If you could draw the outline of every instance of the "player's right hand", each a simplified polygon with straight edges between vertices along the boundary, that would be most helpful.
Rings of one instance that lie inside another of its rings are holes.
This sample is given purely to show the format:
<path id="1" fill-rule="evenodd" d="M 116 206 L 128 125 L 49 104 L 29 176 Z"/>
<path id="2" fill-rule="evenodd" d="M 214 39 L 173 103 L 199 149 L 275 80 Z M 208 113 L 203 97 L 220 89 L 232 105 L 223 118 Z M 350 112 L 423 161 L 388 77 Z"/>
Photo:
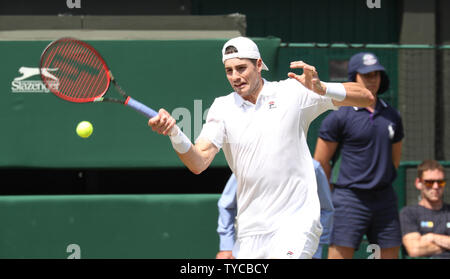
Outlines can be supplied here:
<path id="1" fill-rule="evenodd" d="M 232 256 L 232 251 L 228 251 L 228 250 L 226 251 L 219 251 L 216 256 L 216 259 L 235 259 L 233 255 Z"/>
<path id="2" fill-rule="evenodd" d="M 175 126 L 176 122 L 176 120 L 164 109 L 160 109 L 157 116 L 153 117 L 154 118 L 149 119 L 148 124 L 152 129 L 154 131 L 158 133 L 159 134 L 166 135 L 170 135 L 169 132 L 171 132 L 173 127 Z M 172 130 L 177 131 L 176 128 Z"/>
<path id="3" fill-rule="evenodd" d="M 324 85 L 320 80 L 317 72 L 315 67 L 308 64 L 302 61 L 294 61 L 290 63 L 290 69 L 303 69 L 303 75 L 298 75 L 292 72 L 289 72 L 288 75 L 291 78 L 295 79 L 300 82 L 304 86 L 310 90 L 320 95 L 325 95 L 326 91 L 326 87 Z"/>

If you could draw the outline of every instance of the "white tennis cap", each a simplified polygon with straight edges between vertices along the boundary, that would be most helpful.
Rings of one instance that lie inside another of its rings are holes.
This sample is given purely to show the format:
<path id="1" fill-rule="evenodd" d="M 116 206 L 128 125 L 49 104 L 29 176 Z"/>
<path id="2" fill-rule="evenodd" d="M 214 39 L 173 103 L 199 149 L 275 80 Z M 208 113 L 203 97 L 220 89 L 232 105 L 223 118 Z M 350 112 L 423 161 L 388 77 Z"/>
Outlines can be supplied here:
<path id="1" fill-rule="evenodd" d="M 261 59 L 261 56 L 259 50 L 257 46 L 251 39 L 244 37 L 238 37 L 231 39 L 224 44 L 222 51 L 222 62 L 224 63 L 226 59 L 237 58 Z M 238 51 L 235 53 L 225 54 L 225 49 L 230 46 L 234 46 Z M 262 61 L 262 69 L 269 71 L 268 67 Z"/>

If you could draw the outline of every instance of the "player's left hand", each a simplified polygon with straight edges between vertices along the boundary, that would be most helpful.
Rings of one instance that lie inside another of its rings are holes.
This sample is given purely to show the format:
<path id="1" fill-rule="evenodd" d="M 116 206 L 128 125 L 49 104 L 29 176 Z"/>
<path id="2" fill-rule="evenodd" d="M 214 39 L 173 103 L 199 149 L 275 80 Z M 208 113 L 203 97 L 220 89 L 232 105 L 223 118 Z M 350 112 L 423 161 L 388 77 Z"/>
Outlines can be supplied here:
<path id="1" fill-rule="evenodd" d="M 288 75 L 290 78 L 294 78 L 307 88 L 312 91 L 320 95 L 325 95 L 326 91 L 326 87 L 320 80 L 317 72 L 315 67 L 307 64 L 302 61 L 294 61 L 290 63 L 290 69 L 303 69 L 303 75 L 298 75 L 292 72 L 289 72 Z"/>

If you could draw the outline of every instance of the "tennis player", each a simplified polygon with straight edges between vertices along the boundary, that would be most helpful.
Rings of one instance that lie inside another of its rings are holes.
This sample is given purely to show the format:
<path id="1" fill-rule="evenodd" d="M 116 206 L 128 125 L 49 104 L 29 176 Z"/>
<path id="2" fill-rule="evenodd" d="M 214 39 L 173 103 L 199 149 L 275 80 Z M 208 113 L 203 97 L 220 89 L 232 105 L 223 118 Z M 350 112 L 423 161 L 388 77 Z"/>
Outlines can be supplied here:
<path id="1" fill-rule="evenodd" d="M 235 229 L 234 225 L 237 212 L 236 194 L 237 186 L 237 181 L 235 175 L 232 173 L 226 184 L 218 203 L 218 208 L 219 214 L 217 231 L 219 235 L 220 243 L 219 242 L 220 251 L 216 254 L 216 259 L 234 259 L 232 252 L 235 241 Z M 318 196 L 320 204 L 320 221 L 322 228 L 322 233 L 320 237 L 319 245 L 313 257 L 315 259 L 322 259 L 322 254 L 323 246 L 328 245 L 333 223 L 334 208 L 332 204 L 330 186 L 327 177 L 320 163 L 313 159 L 313 164 L 316 176 Z"/>
<path id="2" fill-rule="evenodd" d="M 335 110 L 340 106 L 368 106 L 375 100 L 370 92 L 358 83 L 327 83 L 320 81 L 316 68 L 301 61 L 291 62 L 290 67 L 294 69 L 303 69 L 303 74 L 288 73 L 288 79 L 277 82 L 270 82 L 261 77 L 262 70 L 269 70 L 261 58 L 257 45 L 247 37 L 237 37 L 226 42 L 222 49 L 222 60 L 227 78 L 234 91 L 228 95 L 216 98 L 209 110 L 208 116 L 199 136 L 194 144 L 175 126 L 175 120 L 165 109 L 160 109 L 158 115 L 150 119 L 148 123 L 154 131 L 170 137 L 173 147 L 181 160 L 194 174 L 199 174 L 208 167 L 217 153 L 222 148 L 228 164 L 238 181 L 237 198 L 238 213 L 236 218 L 237 240 L 232 252 L 238 258 L 311 258 L 317 249 L 322 229 L 320 223 L 320 207 L 312 158 L 306 141 L 309 124 L 320 114 L 329 109 Z"/>

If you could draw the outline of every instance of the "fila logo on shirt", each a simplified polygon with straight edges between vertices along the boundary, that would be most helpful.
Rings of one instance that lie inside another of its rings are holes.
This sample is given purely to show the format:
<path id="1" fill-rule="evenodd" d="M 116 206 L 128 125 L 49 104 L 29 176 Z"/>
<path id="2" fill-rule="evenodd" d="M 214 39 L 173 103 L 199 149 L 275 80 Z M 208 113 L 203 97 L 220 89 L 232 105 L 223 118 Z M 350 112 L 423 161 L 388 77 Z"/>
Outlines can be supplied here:
<path id="1" fill-rule="evenodd" d="M 269 109 L 272 109 L 277 107 L 275 103 L 275 101 L 271 100 L 273 101 L 269 101 L 268 106 L 269 104 Z"/>

